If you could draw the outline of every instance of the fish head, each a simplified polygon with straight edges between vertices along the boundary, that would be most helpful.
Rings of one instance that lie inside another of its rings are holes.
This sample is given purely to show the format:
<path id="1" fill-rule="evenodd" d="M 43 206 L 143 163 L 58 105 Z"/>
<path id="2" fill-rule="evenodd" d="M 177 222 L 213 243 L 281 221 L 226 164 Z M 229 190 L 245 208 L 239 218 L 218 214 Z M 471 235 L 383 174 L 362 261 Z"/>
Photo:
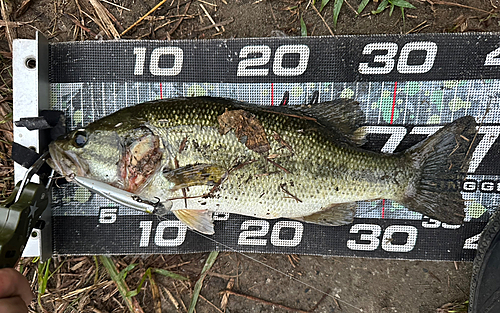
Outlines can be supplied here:
<path id="1" fill-rule="evenodd" d="M 51 167 L 68 180 L 71 181 L 74 176 L 86 177 L 119 186 L 121 184 L 119 170 L 120 162 L 123 158 L 124 150 L 122 140 L 117 132 L 108 130 L 78 129 L 71 132 L 64 137 L 52 142 L 49 146 L 49 150 L 51 157 L 47 162 Z"/>

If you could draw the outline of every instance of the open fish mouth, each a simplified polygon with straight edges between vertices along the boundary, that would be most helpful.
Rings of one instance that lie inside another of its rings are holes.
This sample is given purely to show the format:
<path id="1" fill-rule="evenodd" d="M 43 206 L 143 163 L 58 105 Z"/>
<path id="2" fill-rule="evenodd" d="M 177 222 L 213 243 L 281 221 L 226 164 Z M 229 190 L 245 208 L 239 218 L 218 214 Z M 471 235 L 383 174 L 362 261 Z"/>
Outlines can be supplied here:
<path id="1" fill-rule="evenodd" d="M 51 158 L 47 160 L 47 164 L 50 166 L 60 174 L 64 176 L 67 180 L 71 180 L 73 176 L 85 176 L 88 172 L 89 167 L 87 162 L 71 151 L 66 151 L 55 142 L 54 142 L 49 145 L 49 150 Z"/>

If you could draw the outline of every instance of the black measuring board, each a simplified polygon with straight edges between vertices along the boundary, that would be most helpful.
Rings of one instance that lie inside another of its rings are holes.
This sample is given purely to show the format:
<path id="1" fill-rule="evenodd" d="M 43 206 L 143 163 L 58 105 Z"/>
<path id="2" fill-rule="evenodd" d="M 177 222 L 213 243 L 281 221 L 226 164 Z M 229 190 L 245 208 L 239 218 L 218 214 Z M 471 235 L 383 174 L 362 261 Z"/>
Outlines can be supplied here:
<path id="1" fill-rule="evenodd" d="M 467 179 L 462 186 L 462 193 L 467 204 L 465 224 L 461 225 L 448 225 L 408 210 L 397 203 L 387 200 L 360 202 L 354 223 L 339 227 L 325 227 L 286 219 L 264 220 L 231 214 L 218 214 L 215 218 L 215 234 L 209 239 L 191 231 L 172 216 L 164 220 L 121 207 L 70 183 L 54 189 L 53 216 L 54 254 L 119 254 L 184 253 L 217 249 L 251 252 L 286 253 L 433 260 L 473 260 L 478 238 L 489 216 L 499 204 L 500 182 L 500 40 L 499 34 L 437 34 L 240 39 L 195 41 L 113 41 L 61 43 L 50 45 L 50 71 L 52 108 L 65 111 L 69 128 L 75 129 L 124 107 L 155 99 L 204 95 L 230 98 L 263 105 L 299 105 L 317 101 L 322 102 L 342 97 L 357 99 L 366 115 L 367 149 L 389 153 L 402 151 L 424 139 L 445 124 L 465 115 L 473 115 L 481 124 L 476 139 L 478 143 L 471 162 Z"/>

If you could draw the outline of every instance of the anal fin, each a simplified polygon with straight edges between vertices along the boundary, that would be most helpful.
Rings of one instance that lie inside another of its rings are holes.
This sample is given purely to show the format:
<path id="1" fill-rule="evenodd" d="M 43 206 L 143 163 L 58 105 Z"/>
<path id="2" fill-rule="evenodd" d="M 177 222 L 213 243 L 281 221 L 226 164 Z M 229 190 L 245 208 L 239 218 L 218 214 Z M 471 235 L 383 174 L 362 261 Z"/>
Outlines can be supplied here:
<path id="1" fill-rule="evenodd" d="M 179 220 L 185 224 L 190 228 L 204 234 L 211 235 L 215 233 L 214 228 L 212 216 L 212 212 L 205 210 L 194 210 L 183 209 L 179 210 L 172 210 L 172 212 Z"/>
<path id="2" fill-rule="evenodd" d="M 324 208 L 320 211 L 307 216 L 299 217 L 293 219 L 299 220 L 305 222 L 317 224 L 327 226 L 339 226 L 348 224 L 352 222 L 356 212 L 357 206 L 357 202 L 348 202 L 350 203 L 331 204 Z"/>

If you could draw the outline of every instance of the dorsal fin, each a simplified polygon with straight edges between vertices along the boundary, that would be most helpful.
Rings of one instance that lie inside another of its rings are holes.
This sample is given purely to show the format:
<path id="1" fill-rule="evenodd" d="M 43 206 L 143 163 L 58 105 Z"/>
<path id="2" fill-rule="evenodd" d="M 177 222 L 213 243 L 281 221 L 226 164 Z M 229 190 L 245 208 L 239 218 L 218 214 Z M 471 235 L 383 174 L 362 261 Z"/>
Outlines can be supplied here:
<path id="1" fill-rule="evenodd" d="M 285 106 L 304 115 L 315 118 L 318 122 L 324 126 L 335 130 L 357 145 L 362 145 L 365 141 L 365 132 L 361 124 L 365 122 L 365 115 L 357 101 L 349 99 L 336 99 L 334 100 L 315 104 L 299 106 Z"/>

